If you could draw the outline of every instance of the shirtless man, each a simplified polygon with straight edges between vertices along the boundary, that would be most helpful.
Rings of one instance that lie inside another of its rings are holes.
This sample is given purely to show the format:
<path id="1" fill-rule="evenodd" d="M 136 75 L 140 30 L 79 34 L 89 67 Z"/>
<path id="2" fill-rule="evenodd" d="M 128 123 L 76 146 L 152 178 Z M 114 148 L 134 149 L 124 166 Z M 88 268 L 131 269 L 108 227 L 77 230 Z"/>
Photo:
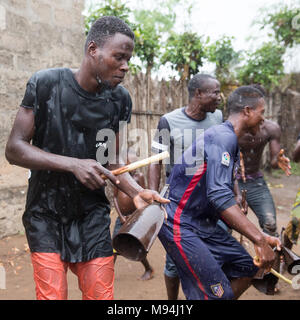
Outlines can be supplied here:
<path id="1" fill-rule="evenodd" d="M 297 244 L 300 232 L 300 189 L 299 187 L 293 207 L 291 211 L 291 218 L 283 234 L 283 245 L 289 249 L 292 249 L 293 245 Z M 300 162 L 300 134 L 299 134 L 295 148 L 292 155 L 292 160 L 296 162 Z"/>
<path id="2" fill-rule="evenodd" d="M 245 174 L 246 182 L 243 182 L 241 175 L 238 175 L 239 186 L 241 190 L 247 190 L 247 194 L 246 198 L 249 206 L 256 215 L 259 221 L 259 224 L 265 233 L 274 236 L 278 236 L 276 221 L 276 211 L 272 196 L 263 177 L 263 174 L 260 170 L 261 161 L 264 149 L 267 144 L 269 144 L 271 163 L 272 168 L 276 168 L 280 167 L 286 174 L 288 176 L 291 174 L 290 169 L 290 162 L 288 158 L 284 156 L 283 151 L 280 146 L 280 140 L 281 130 L 278 124 L 269 120 L 265 120 L 261 126 L 259 132 L 254 136 L 247 133 L 242 136 L 239 140 L 239 145 L 243 156 L 245 168 Z"/>
<path id="3" fill-rule="evenodd" d="M 136 208 L 131 198 L 126 194 L 119 189 L 114 186 L 114 193 L 113 202 L 117 212 L 119 216 L 116 220 L 115 227 L 114 226 L 113 236 L 115 236 L 120 229 L 123 223 L 125 223 L 127 217 L 134 212 Z M 149 280 L 153 278 L 154 271 L 147 259 L 148 258 L 144 258 L 141 262 L 146 270 L 140 279 L 143 280 Z M 135 181 L 141 186 L 145 189 L 145 180 L 144 175 L 136 170 L 129 173 Z M 133 154 L 128 154 L 128 160 L 127 165 L 138 160 Z M 116 261 L 117 255 L 114 251 L 115 262 Z"/>

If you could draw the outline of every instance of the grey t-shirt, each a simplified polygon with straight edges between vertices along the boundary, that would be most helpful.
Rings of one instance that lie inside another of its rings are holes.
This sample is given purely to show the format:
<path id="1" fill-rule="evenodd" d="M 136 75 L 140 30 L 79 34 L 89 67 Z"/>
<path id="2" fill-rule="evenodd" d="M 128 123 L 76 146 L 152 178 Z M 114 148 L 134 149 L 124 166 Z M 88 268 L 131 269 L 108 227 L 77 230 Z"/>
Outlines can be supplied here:
<path id="1" fill-rule="evenodd" d="M 188 116 L 185 111 L 185 107 L 181 107 L 173 111 L 162 116 L 158 124 L 157 130 L 152 141 L 152 152 L 159 153 L 168 150 L 170 153 L 169 163 L 166 163 L 166 176 L 168 177 L 175 162 L 180 160 L 183 153 L 192 143 L 198 137 L 207 129 L 215 125 L 221 124 L 223 121 L 222 111 L 217 110 L 213 113 L 208 112 L 205 119 L 201 120 L 196 120 Z"/>

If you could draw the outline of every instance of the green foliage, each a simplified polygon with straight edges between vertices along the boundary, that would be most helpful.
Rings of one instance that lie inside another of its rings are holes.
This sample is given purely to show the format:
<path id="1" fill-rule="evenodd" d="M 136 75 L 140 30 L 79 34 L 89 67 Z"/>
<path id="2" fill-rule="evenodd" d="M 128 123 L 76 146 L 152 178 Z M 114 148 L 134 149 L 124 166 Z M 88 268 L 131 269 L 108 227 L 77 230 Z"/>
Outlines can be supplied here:
<path id="1" fill-rule="evenodd" d="M 119 0 L 103 0 L 101 4 L 98 4 L 100 3 L 94 5 L 89 8 L 87 16 L 85 18 L 85 29 L 86 35 L 90 29 L 92 24 L 99 18 L 103 16 L 116 16 L 118 17 L 127 23 L 130 27 L 134 27 L 134 26 L 129 20 L 129 16 L 131 12 L 131 10 L 124 4 Z"/>
<path id="2" fill-rule="evenodd" d="M 267 13 L 265 17 L 258 23 L 262 25 L 261 29 L 269 27 L 273 30 L 275 39 L 278 43 L 287 47 L 292 47 L 297 44 L 300 44 L 300 1 L 298 1 L 299 5 L 298 9 L 291 9 L 286 5 L 281 5 L 281 8 L 277 9 L 277 11 L 272 13 Z"/>
<path id="3" fill-rule="evenodd" d="M 224 36 L 208 46 L 208 40 L 204 41 L 203 37 L 192 31 L 189 18 L 185 19 L 184 32 L 178 34 L 172 31 L 176 21 L 175 8 L 181 7 L 183 14 L 191 16 L 194 0 L 155 0 L 151 10 L 131 10 L 124 0 L 103 0 L 90 8 L 85 19 L 86 34 L 90 28 L 93 22 L 103 15 L 115 15 L 123 20 L 131 27 L 135 34 L 135 46 L 134 55 L 138 57 L 140 61 L 139 65 L 130 63 L 131 72 L 135 73 L 141 70 L 141 65 L 146 68 L 149 75 L 153 69 L 169 62 L 173 70 L 177 71 L 182 79 L 188 79 L 199 71 L 205 60 L 215 63 L 216 68 L 215 73 L 222 85 L 233 84 L 237 78 L 241 84 L 260 83 L 268 90 L 277 85 L 283 75 L 283 56 L 286 47 L 291 47 L 300 43 L 300 7 L 296 9 L 289 9 L 287 5 L 278 5 L 274 10 L 269 7 L 265 8 L 264 15 L 259 22 L 262 29 L 269 27 L 274 33 L 273 42 L 265 43 L 254 52 L 245 52 L 245 64 L 238 69 L 234 68 L 241 60 L 241 52 L 236 52 L 233 47 L 233 37 Z M 143 7 L 143 1 L 139 1 L 139 7 Z"/>
<path id="4" fill-rule="evenodd" d="M 284 74 L 283 55 L 285 50 L 282 46 L 269 42 L 264 44 L 254 52 L 249 54 L 245 65 L 239 69 L 238 76 L 239 80 L 243 85 L 248 84 L 254 83 L 258 83 L 264 86 L 269 91 L 274 85 L 278 85 L 280 80 Z"/>
<path id="5" fill-rule="evenodd" d="M 158 59 L 162 45 L 161 40 L 162 34 L 169 31 L 173 26 L 175 22 L 176 16 L 172 11 L 172 6 L 176 4 L 181 0 L 175 0 L 159 1 L 160 9 L 154 9 L 150 11 L 146 10 L 131 10 L 120 0 L 105 0 L 89 8 L 88 13 L 85 19 L 85 29 L 87 34 L 92 24 L 99 18 L 103 16 L 116 16 L 125 21 L 135 33 L 135 46 L 134 55 L 138 56 L 143 65 L 147 68 L 147 72 L 150 73 L 152 68 L 155 66 L 155 59 Z M 130 63 L 130 68 L 131 72 L 135 73 L 142 69 L 137 64 Z"/>
<path id="6" fill-rule="evenodd" d="M 178 71 L 182 79 L 189 79 L 191 75 L 195 74 L 199 71 L 199 67 L 203 65 L 203 60 L 205 56 L 205 52 L 204 43 L 201 36 L 199 36 L 195 33 L 190 32 L 186 32 L 181 34 L 172 33 L 168 39 L 166 43 L 166 50 L 162 57 L 161 62 L 163 64 L 169 62 L 172 64 L 172 68 Z"/>
<path id="7" fill-rule="evenodd" d="M 162 34 L 169 31 L 174 24 L 175 20 L 175 15 L 168 11 L 165 14 L 155 9 L 151 11 L 143 10 L 136 10 L 134 13 L 135 19 L 137 23 L 135 30 L 135 53 L 141 60 L 146 66 L 148 74 L 155 65 L 155 59 L 160 56 L 160 50 L 162 46 L 161 42 Z"/>
<path id="8" fill-rule="evenodd" d="M 207 56 L 209 61 L 215 63 L 216 67 L 215 74 L 218 80 L 222 83 L 229 83 L 234 77 L 231 71 L 234 65 L 240 61 L 240 52 L 236 52 L 233 47 L 232 43 L 233 37 L 224 36 L 218 40 L 207 47 Z"/>
<path id="9" fill-rule="evenodd" d="M 154 59 L 158 56 L 160 49 L 160 35 L 156 31 L 154 26 L 148 25 L 144 26 L 139 24 L 134 32 L 135 34 L 135 47 L 134 51 L 137 56 L 146 64 L 147 71 L 150 72 L 154 65 Z"/>
<path id="10" fill-rule="evenodd" d="M 291 171 L 292 175 L 300 176 L 300 164 L 292 161 L 290 163 L 291 167 Z"/>
<path id="11" fill-rule="evenodd" d="M 144 26 L 154 25 L 155 30 L 159 33 L 168 32 L 171 30 L 174 25 L 176 18 L 176 14 L 172 11 L 172 7 L 170 7 L 168 2 L 161 1 L 161 4 L 159 8 L 160 9 L 154 8 L 151 11 L 142 9 L 143 10 L 134 10 L 135 21 L 140 24 Z M 177 2 L 179 0 L 174 1 L 174 0 L 170 3 Z"/>

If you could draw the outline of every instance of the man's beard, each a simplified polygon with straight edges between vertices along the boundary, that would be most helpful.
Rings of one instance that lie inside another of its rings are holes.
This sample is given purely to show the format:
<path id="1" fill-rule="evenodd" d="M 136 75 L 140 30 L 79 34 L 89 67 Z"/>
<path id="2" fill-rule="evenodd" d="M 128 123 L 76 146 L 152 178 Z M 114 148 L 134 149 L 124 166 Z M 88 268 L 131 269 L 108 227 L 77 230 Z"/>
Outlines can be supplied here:
<path id="1" fill-rule="evenodd" d="M 99 86 L 101 89 L 102 90 L 112 90 L 114 88 L 108 81 L 104 80 L 104 81 L 100 79 L 99 75 L 97 73 L 96 78 L 97 82 Z"/>

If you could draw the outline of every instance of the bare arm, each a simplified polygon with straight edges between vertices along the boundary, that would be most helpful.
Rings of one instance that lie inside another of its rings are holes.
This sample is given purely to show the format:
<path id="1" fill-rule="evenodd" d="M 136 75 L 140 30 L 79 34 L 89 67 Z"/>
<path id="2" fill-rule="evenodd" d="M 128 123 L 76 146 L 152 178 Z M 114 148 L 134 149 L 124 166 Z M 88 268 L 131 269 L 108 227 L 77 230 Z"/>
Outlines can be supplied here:
<path id="1" fill-rule="evenodd" d="M 134 177 L 138 183 L 142 188 L 146 188 L 146 185 L 144 175 L 142 173 L 138 173 L 137 176 Z"/>
<path id="2" fill-rule="evenodd" d="M 266 123 L 266 127 L 270 134 L 269 148 L 270 152 L 271 160 L 271 164 L 272 168 L 281 168 L 286 174 L 288 177 L 291 173 L 290 160 L 284 155 L 284 151 L 285 150 L 281 149 L 280 142 L 281 130 L 278 124 L 269 122 L 270 123 Z"/>
<path id="3" fill-rule="evenodd" d="M 168 150 L 171 154 L 170 146 L 171 142 L 170 131 L 170 127 L 168 122 L 164 116 L 160 118 L 155 135 L 153 139 L 151 147 L 154 152 L 162 152 Z M 159 189 L 161 177 L 162 161 L 157 162 L 159 163 L 154 163 L 149 165 L 147 174 L 148 182 L 148 188 L 152 190 L 158 191 Z"/>
<path id="4" fill-rule="evenodd" d="M 63 156 L 47 152 L 37 147 L 30 144 L 32 138 L 34 134 L 34 115 L 33 110 L 20 107 L 15 119 L 6 147 L 5 154 L 8 161 L 12 164 L 35 170 L 46 170 L 70 172 L 74 174 L 79 181 L 89 188 L 93 190 L 105 185 L 106 185 L 105 181 L 100 177 L 100 173 L 106 175 L 113 183 L 117 183 L 117 178 L 114 176 L 106 169 L 94 160 L 90 159 L 80 159 Z"/>
<path id="5" fill-rule="evenodd" d="M 161 176 L 161 171 L 162 165 L 161 161 L 158 163 L 154 163 L 149 165 L 147 173 L 148 179 L 148 188 L 152 190 L 158 191 L 159 189 L 160 182 Z"/>
<path id="6" fill-rule="evenodd" d="M 114 187 L 113 189 L 114 191 L 113 200 L 114 206 L 120 219 L 122 224 L 125 223 L 126 219 L 121 212 L 117 199 L 118 193 L 118 188 Z"/>
<path id="7" fill-rule="evenodd" d="M 251 222 L 248 219 L 241 211 L 238 205 L 234 205 L 220 213 L 222 217 L 230 227 L 234 229 L 249 239 L 254 244 L 257 257 L 260 259 L 254 262 L 257 266 L 266 269 L 268 269 L 272 267 L 275 257 L 274 253 L 269 245 L 279 245 L 280 241 L 276 238 L 268 236 L 266 236 L 256 228 L 256 226 Z"/>
<path id="8" fill-rule="evenodd" d="M 238 181 L 236 178 L 234 181 L 234 188 L 233 188 L 235 196 L 235 199 L 237 203 L 238 204 L 240 205 L 241 204 L 241 200 L 242 198 L 238 183 Z"/>
<path id="9" fill-rule="evenodd" d="M 280 142 L 281 131 L 279 125 L 274 123 L 268 122 L 270 123 L 265 123 L 267 129 L 270 135 L 269 147 L 271 164 L 272 168 L 278 168 L 278 161 L 277 156 L 281 149 Z"/>

